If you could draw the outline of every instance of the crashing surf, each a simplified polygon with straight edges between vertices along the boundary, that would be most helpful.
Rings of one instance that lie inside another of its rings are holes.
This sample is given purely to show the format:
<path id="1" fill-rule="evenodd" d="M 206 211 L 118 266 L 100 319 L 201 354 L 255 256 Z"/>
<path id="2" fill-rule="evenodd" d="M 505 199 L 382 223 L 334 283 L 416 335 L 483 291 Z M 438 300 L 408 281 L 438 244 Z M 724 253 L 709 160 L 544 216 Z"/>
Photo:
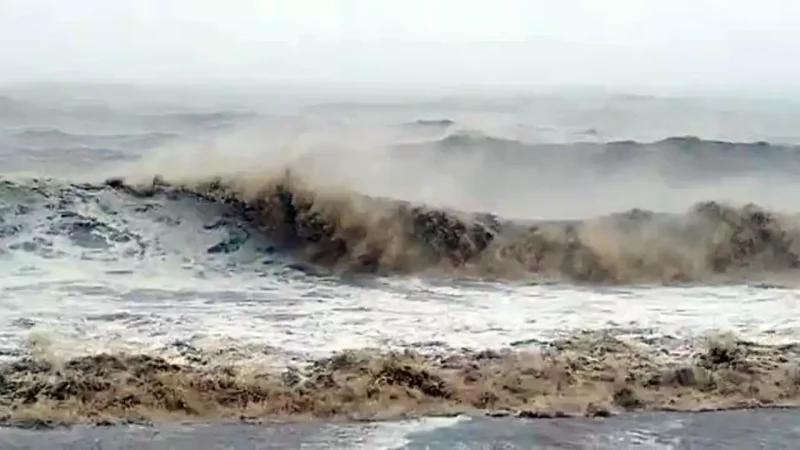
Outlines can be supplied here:
<path id="1" fill-rule="evenodd" d="M 7 425 L 34 427 L 81 424 L 145 423 L 168 420 L 247 420 L 302 418 L 388 419 L 461 413 L 540 418 L 584 416 L 605 417 L 621 412 L 652 410 L 692 411 L 799 405 L 800 401 L 800 378 L 796 364 L 789 362 L 799 356 L 796 346 L 764 346 L 721 336 L 693 349 L 691 356 L 678 359 L 650 350 L 643 342 L 625 341 L 601 334 L 577 336 L 556 341 L 537 350 L 511 351 L 469 351 L 439 356 L 414 352 L 347 351 L 282 371 L 253 367 L 237 367 L 215 364 L 213 356 L 192 349 L 190 362 L 172 362 L 159 357 L 137 354 L 96 354 L 58 362 L 26 357 L 0 366 L 0 422 Z"/>
<path id="2" fill-rule="evenodd" d="M 739 207 L 717 202 L 704 202 L 695 205 L 682 215 L 666 214 L 637 210 L 579 221 L 512 221 L 487 213 L 467 213 L 391 199 L 370 197 L 352 192 L 317 188 L 287 172 L 280 176 L 264 179 L 246 177 L 227 179 L 217 178 L 189 184 L 172 184 L 157 176 L 148 186 L 132 186 L 119 179 L 109 179 L 106 186 L 139 197 L 191 195 L 232 207 L 242 218 L 255 226 L 272 241 L 299 254 L 309 264 L 334 271 L 386 274 L 411 274 L 418 273 L 523 280 L 561 279 L 598 283 L 657 283 L 692 282 L 796 270 L 800 262 L 800 226 L 793 216 L 763 209 L 752 204 Z"/>

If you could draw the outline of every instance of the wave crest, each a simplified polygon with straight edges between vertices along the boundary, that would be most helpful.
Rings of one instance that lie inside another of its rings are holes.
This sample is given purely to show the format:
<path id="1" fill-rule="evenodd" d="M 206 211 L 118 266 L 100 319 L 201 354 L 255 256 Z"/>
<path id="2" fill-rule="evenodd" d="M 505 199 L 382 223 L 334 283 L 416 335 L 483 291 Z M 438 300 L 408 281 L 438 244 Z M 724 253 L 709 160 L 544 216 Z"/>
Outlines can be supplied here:
<path id="1" fill-rule="evenodd" d="M 205 199 L 228 204 L 278 244 L 296 251 L 310 264 L 338 272 L 397 273 L 424 273 L 491 278 L 531 280 L 556 279 L 606 283 L 707 281 L 716 276 L 745 277 L 759 273 L 791 270 L 800 266 L 800 230 L 792 217 L 769 211 L 754 205 L 739 207 L 710 201 L 697 204 L 684 214 L 672 215 L 639 210 L 581 221 L 548 221 L 530 222 L 506 220 L 487 213 L 470 213 L 431 207 L 392 199 L 369 197 L 345 190 L 318 188 L 288 171 L 278 176 L 215 178 L 189 184 L 171 184 L 158 177 L 149 187 L 131 186 L 119 179 L 109 180 L 107 185 L 137 195 L 199 195 Z"/>

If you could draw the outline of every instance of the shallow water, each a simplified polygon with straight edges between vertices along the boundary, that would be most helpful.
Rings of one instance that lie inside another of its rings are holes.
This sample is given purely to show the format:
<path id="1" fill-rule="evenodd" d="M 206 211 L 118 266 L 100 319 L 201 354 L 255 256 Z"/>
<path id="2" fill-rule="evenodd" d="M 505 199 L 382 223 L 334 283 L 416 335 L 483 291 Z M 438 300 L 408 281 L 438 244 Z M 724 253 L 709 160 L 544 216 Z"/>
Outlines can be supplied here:
<path id="1" fill-rule="evenodd" d="M 0 430 L 4 448 L 15 449 L 43 449 L 47 448 L 80 449 L 88 448 L 99 449 L 284 449 L 288 448 L 317 449 L 423 450 L 468 449 L 654 449 L 794 449 L 800 434 L 800 415 L 795 411 L 763 410 L 694 414 L 644 414 L 600 420 L 569 419 L 565 420 L 533 420 L 472 418 L 468 417 L 425 419 L 404 422 L 359 424 L 283 423 L 253 425 L 200 425 L 140 427 L 85 428 L 52 431 Z"/>

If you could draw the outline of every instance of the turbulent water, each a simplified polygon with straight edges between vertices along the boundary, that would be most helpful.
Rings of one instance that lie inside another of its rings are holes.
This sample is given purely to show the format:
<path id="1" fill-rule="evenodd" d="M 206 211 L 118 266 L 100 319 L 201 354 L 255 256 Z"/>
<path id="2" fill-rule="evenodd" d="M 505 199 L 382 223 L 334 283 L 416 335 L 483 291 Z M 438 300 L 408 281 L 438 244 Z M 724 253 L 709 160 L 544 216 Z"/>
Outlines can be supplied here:
<path id="1" fill-rule="evenodd" d="M 183 420 L 388 419 L 447 414 L 471 414 L 470 425 L 442 438 L 401 422 L 391 426 L 417 437 L 392 446 L 491 445 L 493 424 L 519 419 L 479 419 L 475 414 L 524 417 L 603 416 L 649 410 L 689 410 L 797 404 L 800 394 L 800 373 L 797 368 L 796 276 L 800 267 L 800 222 L 794 194 L 798 187 L 800 106 L 784 101 L 670 99 L 616 96 L 546 96 L 510 99 L 446 99 L 399 102 L 322 103 L 277 97 L 178 96 L 173 92 L 140 93 L 73 87 L 5 90 L 0 96 L 0 329 L 0 416 L 6 425 L 99 424 Z M 585 448 L 566 429 L 541 427 L 550 444 Z M 324 425 L 296 424 L 312 439 L 337 440 Z M 496 437 L 508 445 L 546 445 L 514 437 Z M 670 445 L 707 445 L 677 433 Z M 630 428 L 655 426 L 660 420 L 630 418 Z M 600 426 L 625 431 L 623 420 Z"/>

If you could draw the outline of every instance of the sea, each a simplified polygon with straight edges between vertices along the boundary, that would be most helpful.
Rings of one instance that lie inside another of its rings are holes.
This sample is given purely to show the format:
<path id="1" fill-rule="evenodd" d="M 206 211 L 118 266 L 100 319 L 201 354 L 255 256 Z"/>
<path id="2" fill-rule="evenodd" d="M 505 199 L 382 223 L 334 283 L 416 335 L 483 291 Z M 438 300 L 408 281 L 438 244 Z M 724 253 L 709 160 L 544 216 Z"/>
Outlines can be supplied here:
<path id="1" fill-rule="evenodd" d="M 286 90 L 60 84 L 0 87 L 0 271 L 0 392 L 0 449 L 189 449 L 768 449 L 797 448 L 800 417 L 792 408 L 683 413 L 647 407 L 602 418 L 574 417 L 545 418 L 489 417 L 475 410 L 435 416 L 370 409 L 376 417 L 336 418 L 264 414 L 257 421 L 214 421 L 211 414 L 169 421 L 153 411 L 146 422 L 97 424 L 82 410 L 67 417 L 12 420 L 20 404 L 47 408 L 79 394 L 20 399 L 21 375 L 39 373 L 21 363 L 34 359 L 58 366 L 92 355 L 142 355 L 188 365 L 187 348 L 206 363 L 275 371 L 320 361 L 342 351 L 411 352 L 439 356 L 468 351 L 515 351 L 592 333 L 645 343 L 648 353 L 664 352 L 663 342 L 686 349 L 720 332 L 762 346 L 791 346 L 800 338 L 800 226 L 797 194 L 800 184 L 800 99 L 723 96 L 634 95 L 597 91 L 497 94 L 472 91 L 425 95 L 325 94 Z"/>

